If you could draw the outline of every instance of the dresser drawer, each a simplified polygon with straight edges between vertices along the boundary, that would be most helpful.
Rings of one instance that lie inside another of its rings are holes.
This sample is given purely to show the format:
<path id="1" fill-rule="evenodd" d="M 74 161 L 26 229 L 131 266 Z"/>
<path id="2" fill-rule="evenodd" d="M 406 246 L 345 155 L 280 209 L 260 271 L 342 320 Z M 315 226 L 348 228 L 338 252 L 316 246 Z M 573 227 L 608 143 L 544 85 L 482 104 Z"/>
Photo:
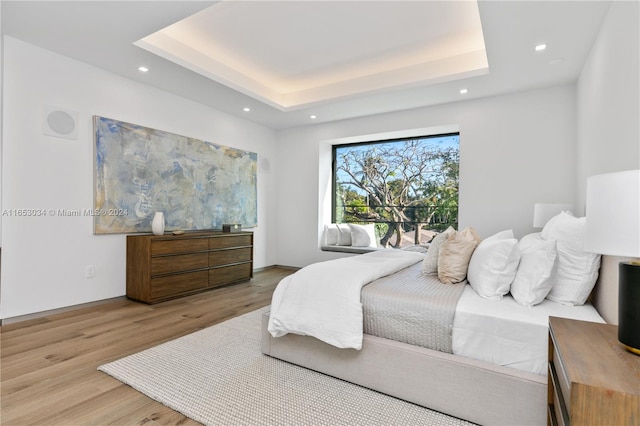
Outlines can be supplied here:
<path id="1" fill-rule="evenodd" d="M 189 254 L 154 257 L 151 260 L 151 275 L 154 276 L 171 273 L 207 268 L 208 266 L 208 255 L 206 252 Z"/>
<path id="2" fill-rule="evenodd" d="M 191 239 L 183 239 L 161 240 L 152 241 L 151 246 L 151 255 L 153 256 L 157 255 L 172 254 L 186 253 L 198 251 L 204 251 L 208 250 L 208 238 L 193 238 Z"/>
<path id="3" fill-rule="evenodd" d="M 571 392 L 571 386 L 567 376 L 567 372 L 565 370 L 563 361 L 558 351 L 557 345 L 554 344 L 552 357 L 551 364 L 557 378 L 557 384 L 560 388 L 556 390 L 564 397 L 564 401 L 570 398 Z"/>
<path id="4" fill-rule="evenodd" d="M 215 287 L 232 283 L 251 280 L 252 275 L 252 263 L 250 262 L 233 265 L 213 268 L 209 270 L 209 287 Z"/>
<path id="5" fill-rule="evenodd" d="M 159 299 L 168 298 L 195 291 L 207 288 L 208 280 L 208 270 L 171 275 L 151 279 L 151 296 L 154 301 Z"/>
<path id="6" fill-rule="evenodd" d="M 209 238 L 209 249 L 220 249 L 233 247 L 250 246 L 252 245 L 252 234 L 234 235 L 229 234 L 221 237 L 215 237 Z"/>
<path id="7" fill-rule="evenodd" d="M 252 261 L 252 247 L 245 247 L 247 248 L 231 249 L 221 250 L 217 251 L 213 251 L 209 253 L 209 266 L 218 266 L 241 262 Z"/>
<path id="8" fill-rule="evenodd" d="M 570 423 L 568 410 L 564 397 L 560 392 L 561 392 L 558 381 L 557 372 L 554 365 L 551 362 L 549 365 L 548 374 L 549 388 L 552 394 L 553 405 L 549 406 L 550 411 L 549 415 L 552 425 L 568 426 Z"/>

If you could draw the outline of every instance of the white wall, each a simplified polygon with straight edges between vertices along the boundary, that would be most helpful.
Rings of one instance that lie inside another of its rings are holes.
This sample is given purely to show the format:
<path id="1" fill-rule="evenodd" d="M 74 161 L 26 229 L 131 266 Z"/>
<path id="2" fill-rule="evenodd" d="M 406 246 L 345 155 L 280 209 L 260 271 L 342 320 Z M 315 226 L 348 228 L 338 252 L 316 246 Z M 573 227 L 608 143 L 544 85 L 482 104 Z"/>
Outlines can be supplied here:
<path id="1" fill-rule="evenodd" d="M 275 228 L 275 199 L 267 188 L 275 188 L 275 172 L 278 162 L 275 152 L 275 132 L 264 127 L 50 52 L 5 36 L 4 53 L 4 115 L 2 173 L 2 208 L 7 209 L 80 209 L 93 207 L 93 156 L 92 115 L 98 115 L 134 123 L 258 153 L 258 160 L 268 159 L 271 165 L 269 172 L 258 171 L 258 226 L 255 230 L 254 268 L 258 268 L 274 264 L 276 259 Z M 92 217 L 4 217 L 2 221 L 2 265 L 0 315 L 3 319 L 118 296 L 125 295 L 125 235 L 93 235 Z M 42 135 L 42 105 L 51 105 L 79 112 L 79 140 L 69 140 Z M 91 279 L 84 278 L 86 265 L 95 265 L 96 276 Z"/>
<path id="2" fill-rule="evenodd" d="M 3 98 L 2 94 L 4 90 L 3 89 L 4 80 L 2 76 L 4 71 L 4 38 L 0 35 L 0 212 L 2 208 L 2 143 L 3 121 L 4 116 L 3 113 Z M 0 214 L 0 243 L 1 245 L 2 233 L 2 217 Z M 0 7 L 0 28 L 2 25 L 2 18 L 1 14 L 2 7 Z M 1 302 L 1 293 L 0 295 L 0 304 Z M 0 283 L 1 286 L 1 280 Z"/>
<path id="3" fill-rule="evenodd" d="M 316 261 L 339 257 L 336 253 L 321 252 L 318 248 L 319 226 L 331 220 L 324 216 L 319 195 L 329 179 L 330 159 L 325 150 L 326 141 L 370 134 L 439 126 L 458 126 L 460 130 L 460 227 L 473 226 L 484 237 L 501 230 L 512 228 L 518 237 L 532 231 L 533 204 L 537 202 L 575 202 L 575 164 L 576 146 L 575 87 L 571 85 L 502 96 L 454 103 L 445 105 L 286 130 L 278 132 L 278 158 L 281 166 L 278 172 L 278 265 L 303 266 Z"/>
<path id="4" fill-rule="evenodd" d="M 638 23 L 640 16 L 640 3 L 613 1 L 602 27 L 579 78 L 577 86 L 577 133 L 578 137 L 577 182 L 578 213 L 584 213 L 587 177 L 599 174 L 640 168 L 640 32 Z"/>
<path id="5" fill-rule="evenodd" d="M 577 83 L 577 133 L 578 137 L 577 174 L 577 185 L 578 213 L 583 214 L 586 198 L 586 181 L 589 176 L 605 173 L 635 169 L 640 169 L 640 33 L 639 25 L 640 3 L 613 1 Z M 610 291 L 596 293 L 596 300 L 606 321 L 618 325 L 618 285 L 607 286 Z M 618 283 L 618 263 L 623 258 L 604 256 L 599 275 L 609 282 Z"/>

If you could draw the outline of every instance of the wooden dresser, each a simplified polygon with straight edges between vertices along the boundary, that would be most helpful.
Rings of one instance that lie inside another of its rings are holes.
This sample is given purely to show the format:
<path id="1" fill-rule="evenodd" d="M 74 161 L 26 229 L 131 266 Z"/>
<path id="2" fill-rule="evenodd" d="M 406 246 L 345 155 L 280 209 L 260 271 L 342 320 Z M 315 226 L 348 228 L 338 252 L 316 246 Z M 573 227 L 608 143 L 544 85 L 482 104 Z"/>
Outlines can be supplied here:
<path id="1" fill-rule="evenodd" d="M 250 280 L 253 276 L 253 232 L 240 232 L 226 233 L 215 231 L 207 232 L 190 232 L 180 235 L 167 234 L 160 236 L 148 234 L 127 236 L 127 255 L 126 294 L 129 298 L 148 303 L 155 303 L 211 289 L 216 287 Z"/>
<path id="2" fill-rule="evenodd" d="M 549 425 L 568 425 L 629 426 L 640 425 L 640 357 L 625 350 L 617 339 L 617 326 L 554 317 L 550 317 L 549 328 L 548 422 Z"/>

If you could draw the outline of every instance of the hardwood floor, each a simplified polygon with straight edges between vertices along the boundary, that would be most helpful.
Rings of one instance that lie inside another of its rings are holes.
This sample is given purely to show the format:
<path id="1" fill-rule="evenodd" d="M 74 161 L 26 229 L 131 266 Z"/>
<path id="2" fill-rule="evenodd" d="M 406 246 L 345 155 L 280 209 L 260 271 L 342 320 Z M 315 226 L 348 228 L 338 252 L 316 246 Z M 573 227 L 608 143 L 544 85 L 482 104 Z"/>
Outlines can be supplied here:
<path id="1" fill-rule="evenodd" d="M 158 403 L 107 375 L 96 370 L 98 366 L 210 326 L 270 304 L 272 293 L 280 279 L 295 271 L 283 268 L 271 268 L 255 272 L 252 282 L 234 285 L 154 305 L 148 305 L 125 299 L 1 327 L 0 389 L 1 403 L 0 422 L 3 426 L 16 425 L 194 425 L 198 423 Z"/>

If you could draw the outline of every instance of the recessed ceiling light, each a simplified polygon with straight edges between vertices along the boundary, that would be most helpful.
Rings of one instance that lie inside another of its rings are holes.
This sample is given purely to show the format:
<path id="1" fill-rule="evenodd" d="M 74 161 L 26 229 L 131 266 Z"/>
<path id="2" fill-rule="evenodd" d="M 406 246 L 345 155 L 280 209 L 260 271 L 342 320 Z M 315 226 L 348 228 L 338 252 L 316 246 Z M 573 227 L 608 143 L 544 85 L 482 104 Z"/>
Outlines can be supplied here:
<path id="1" fill-rule="evenodd" d="M 144 66 L 140 66 L 138 69 L 140 72 L 145 73 L 149 71 L 149 68 L 148 68 Z"/>
<path id="2" fill-rule="evenodd" d="M 462 89 L 460 89 L 459 93 L 462 94 L 466 94 L 468 93 L 468 89 L 464 88 Z"/>
<path id="3" fill-rule="evenodd" d="M 565 61 L 565 59 L 563 58 L 556 58 L 549 61 L 549 64 L 554 65 L 559 64 Z"/>
<path id="4" fill-rule="evenodd" d="M 318 117 L 315 115 L 310 115 L 309 118 L 311 119 L 315 119 Z"/>
<path id="5" fill-rule="evenodd" d="M 547 45 L 543 43 L 544 44 L 539 44 L 535 46 L 535 51 L 542 51 L 546 50 L 547 46 Z"/>
<path id="6" fill-rule="evenodd" d="M 249 112 L 252 110 L 248 107 L 244 107 L 243 110 L 245 112 Z"/>

